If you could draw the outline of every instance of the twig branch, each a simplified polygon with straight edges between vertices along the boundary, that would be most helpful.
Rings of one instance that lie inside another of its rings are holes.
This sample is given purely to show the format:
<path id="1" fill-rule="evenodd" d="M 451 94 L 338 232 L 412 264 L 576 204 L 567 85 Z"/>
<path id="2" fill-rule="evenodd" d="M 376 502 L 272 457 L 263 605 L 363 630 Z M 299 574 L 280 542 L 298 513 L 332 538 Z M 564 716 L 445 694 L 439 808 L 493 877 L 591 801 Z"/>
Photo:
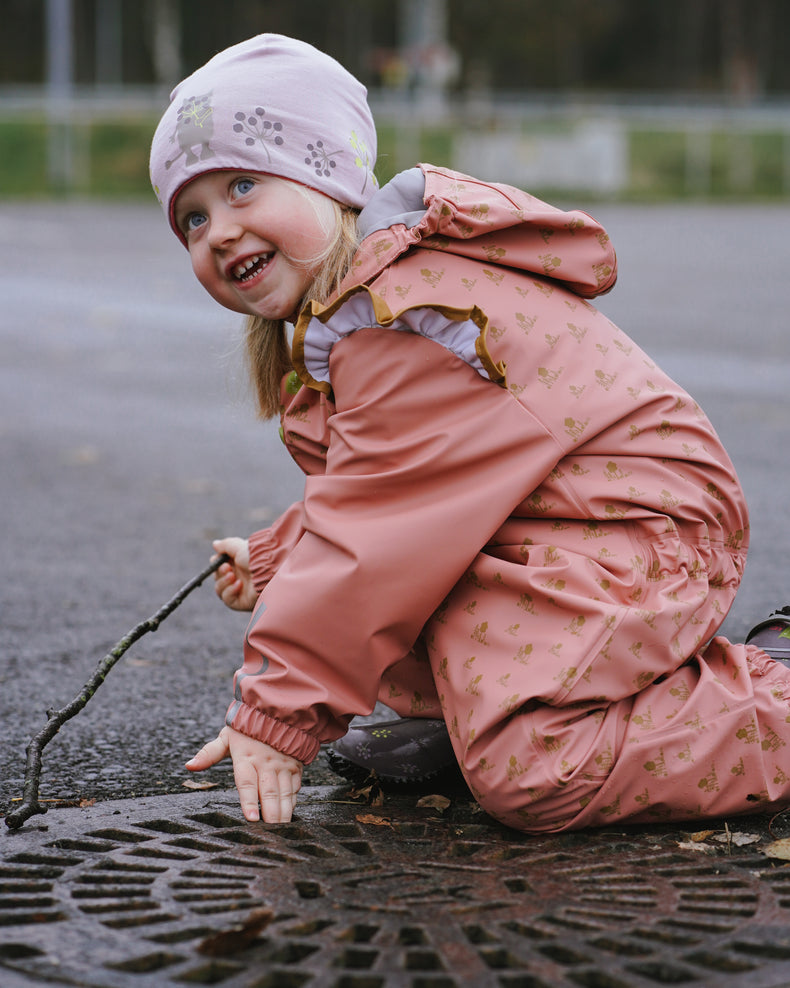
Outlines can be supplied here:
<path id="1" fill-rule="evenodd" d="M 52 708 L 47 711 L 48 720 L 44 728 L 30 740 L 26 749 L 27 758 L 23 791 L 23 800 L 20 806 L 6 816 L 5 821 L 8 828 L 17 829 L 32 815 L 47 813 L 47 808 L 42 805 L 38 798 L 43 749 L 59 730 L 64 723 L 73 717 L 86 705 L 113 667 L 133 643 L 149 631 L 155 631 L 163 620 L 196 588 L 221 565 L 229 560 L 228 555 L 221 555 L 185 585 L 153 615 L 128 632 L 98 664 L 95 672 L 69 704 L 58 711 Z"/>

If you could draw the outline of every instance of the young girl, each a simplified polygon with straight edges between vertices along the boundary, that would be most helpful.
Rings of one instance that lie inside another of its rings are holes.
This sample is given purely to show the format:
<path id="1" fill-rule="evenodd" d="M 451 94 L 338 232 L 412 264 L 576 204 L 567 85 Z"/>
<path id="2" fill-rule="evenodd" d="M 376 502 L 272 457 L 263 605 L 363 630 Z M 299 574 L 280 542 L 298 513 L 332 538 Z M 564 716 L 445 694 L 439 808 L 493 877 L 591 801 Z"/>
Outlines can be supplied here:
<path id="1" fill-rule="evenodd" d="M 378 190 L 373 172 L 377 140 L 363 87 L 334 60 L 298 40 L 263 34 L 219 54 L 177 87 L 153 140 L 150 175 L 173 230 L 188 249 L 197 279 L 224 306 L 247 315 L 247 352 L 262 418 L 281 413 L 283 442 L 307 475 L 304 497 L 264 532 L 214 543 L 233 560 L 217 572 L 216 591 L 229 607 L 253 611 L 224 728 L 187 765 L 199 772 L 230 754 L 244 816 L 274 822 L 290 820 L 303 770 L 325 742 L 336 741 L 335 764 L 398 778 L 429 775 L 454 757 L 480 806 L 507 825 L 534 832 L 627 822 L 701 817 L 766 809 L 790 798 L 790 670 L 762 650 L 715 637 L 741 580 L 748 539 L 747 509 L 732 464 L 700 407 L 588 301 L 615 285 L 615 253 L 603 228 L 583 212 L 562 212 L 518 190 L 421 164 Z M 373 728 L 347 728 L 353 715 L 369 713 L 379 698 L 403 719 Z"/>

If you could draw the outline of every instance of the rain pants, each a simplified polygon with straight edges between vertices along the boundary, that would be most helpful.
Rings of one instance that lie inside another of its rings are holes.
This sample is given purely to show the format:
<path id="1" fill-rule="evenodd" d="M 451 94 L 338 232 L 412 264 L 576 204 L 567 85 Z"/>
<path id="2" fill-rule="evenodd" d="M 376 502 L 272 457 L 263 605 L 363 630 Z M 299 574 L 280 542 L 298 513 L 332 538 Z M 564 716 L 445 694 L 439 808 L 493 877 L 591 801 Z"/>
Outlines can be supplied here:
<path id="1" fill-rule="evenodd" d="M 700 406 L 588 300 L 614 285 L 617 260 L 605 230 L 584 212 L 558 210 L 518 190 L 425 165 L 403 173 L 378 192 L 359 218 L 364 240 L 340 292 L 325 305 L 311 304 L 299 315 L 293 343 L 294 373 L 283 382 L 283 439 L 306 476 L 304 498 L 249 541 L 254 578 L 261 595 L 250 621 L 227 723 L 307 763 L 379 699 L 404 716 L 445 718 L 459 764 L 476 799 L 488 813 L 514 828 L 537 832 L 615 823 L 703 817 L 764 809 L 790 799 L 789 670 L 758 650 L 716 636 L 741 580 L 748 541 L 748 511 L 732 464 Z"/>

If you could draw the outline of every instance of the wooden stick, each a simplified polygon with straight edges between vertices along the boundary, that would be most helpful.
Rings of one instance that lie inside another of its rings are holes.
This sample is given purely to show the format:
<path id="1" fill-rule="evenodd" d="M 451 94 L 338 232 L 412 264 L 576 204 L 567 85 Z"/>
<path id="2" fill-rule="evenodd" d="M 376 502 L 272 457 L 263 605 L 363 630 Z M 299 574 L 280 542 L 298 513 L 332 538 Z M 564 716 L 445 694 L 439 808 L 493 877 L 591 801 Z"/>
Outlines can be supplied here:
<path id="1" fill-rule="evenodd" d="M 48 720 L 43 729 L 30 740 L 26 749 L 26 765 L 22 804 L 5 817 L 6 826 L 14 830 L 20 828 L 29 817 L 47 812 L 38 797 L 44 747 L 58 732 L 61 726 L 79 712 L 93 696 L 112 668 L 133 643 L 149 631 L 155 631 L 163 620 L 197 587 L 224 563 L 230 561 L 230 557 L 223 554 L 187 583 L 165 604 L 153 615 L 128 632 L 99 663 L 93 675 L 68 705 L 59 710 L 51 708 L 47 711 Z"/>

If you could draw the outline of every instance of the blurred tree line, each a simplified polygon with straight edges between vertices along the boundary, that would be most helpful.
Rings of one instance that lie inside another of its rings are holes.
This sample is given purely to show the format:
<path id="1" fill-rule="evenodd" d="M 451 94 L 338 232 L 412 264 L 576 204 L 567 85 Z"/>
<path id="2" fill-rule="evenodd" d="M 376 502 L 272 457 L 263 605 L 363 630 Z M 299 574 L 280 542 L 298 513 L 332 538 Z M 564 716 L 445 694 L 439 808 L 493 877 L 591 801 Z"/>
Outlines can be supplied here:
<path id="1" fill-rule="evenodd" d="M 451 90 L 617 90 L 632 93 L 696 93 L 726 97 L 743 103 L 790 91 L 790 63 L 785 54 L 790 31 L 789 0 L 462 0 L 440 0 L 443 14 L 444 81 Z M 407 0 L 245 0 L 72 0 L 74 35 L 74 81 L 78 84 L 172 84 L 220 49 L 262 31 L 280 32 L 302 38 L 335 55 L 369 86 L 407 86 L 414 67 L 406 53 L 403 10 Z M 0 84 L 36 84 L 45 81 L 46 0 L 0 0 Z"/>

